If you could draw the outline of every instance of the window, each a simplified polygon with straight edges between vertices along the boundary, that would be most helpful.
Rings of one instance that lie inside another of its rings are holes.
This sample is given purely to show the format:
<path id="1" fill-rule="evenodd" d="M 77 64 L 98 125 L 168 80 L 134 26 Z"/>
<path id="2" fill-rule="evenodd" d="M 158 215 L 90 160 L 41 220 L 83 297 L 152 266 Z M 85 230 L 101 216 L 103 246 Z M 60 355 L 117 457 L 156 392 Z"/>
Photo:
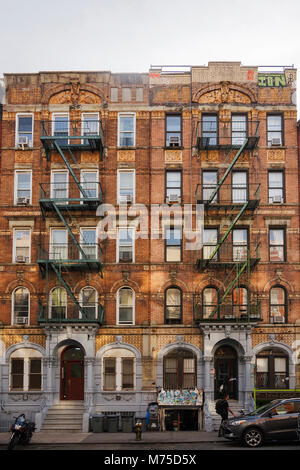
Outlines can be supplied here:
<path id="1" fill-rule="evenodd" d="M 97 291 L 92 287 L 85 287 L 81 290 L 80 295 L 80 304 L 84 313 L 84 318 L 91 320 L 98 318 L 98 312 L 97 305 L 98 307 L 97 298 Z"/>
<path id="2" fill-rule="evenodd" d="M 114 87 L 112 88 L 111 89 L 111 101 L 113 102 L 117 102 L 118 100 L 118 88 Z"/>
<path id="3" fill-rule="evenodd" d="M 165 292 L 165 324 L 178 324 L 182 323 L 182 294 L 180 289 L 175 287 L 169 287 Z"/>
<path id="4" fill-rule="evenodd" d="M 234 262 L 239 261 L 245 261 L 247 260 L 248 248 L 248 230 L 246 229 L 233 229 L 232 234 L 233 232 L 232 238 L 233 236 L 233 260 Z"/>
<path id="5" fill-rule="evenodd" d="M 138 102 L 142 102 L 144 100 L 143 93 L 144 92 L 143 88 L 136 88 L 136 101 Z"/>
<path id="6" fill-rule="evenodd" d="M 206 287 L 203 291 L 203 319 L 207 319 L 211 318 L 211 316 L 218 304 L 218 290 L 214 287 Z M 217 313 L 218 316 L 218 310 L 216 313 Z"/>
<path id="7" fill-rule="evenodd" d="M 69 115 L 67 114 L 55 114 L 53 115 L 52 128 L 52 135 L 59 137 L 58 142 L 57 142 L 60 147 L 69 145 L 68 144 L 68 139 L 64 139 L 63 137 L 69 135 Z"/>
<path id="8" fill-rule="evenodd" d="M 248 116 L 244 115 L 233 114 L 231 118 L 231 130 L 232 136 L 231 134 L 232 144 L 234 146 L 241 146 L 244 142 L 247 137 L 247 117 Z"/>
<path id="9" fill-rule="evenodd" d="M 81 186 L 84 191 L 85 195 L 84 197 L 81 192 L 80 194 L 80 198 L 86 197 L 89 198 L 97 198 L 98 196 L 98 171 L 81 170 Z"/>
<path id="10" fill-rule="evenodd" d="M 234 171 L 232 174 L 232 202 L 238 204 L 244 204 L 248 199 L 248 176 L 247 172 L 241 171 Z"/>
<path id="11" fill-rule="evenodd" d="M 96 260 L 98 257 L 98 246 L 96 242 L 96 236 L 97 236 L 95 228 L 81 228 L 80 233 L 80 246 L 84 253 L 86 258 L 90 260 Z M 80 259 L 83 258 L 83 254 L 80 251 Z"/>
<path id="12" fill-rule="evenodd" d="M 133 389 L 134 387 L 134 359 L 132 358 L 122 358 L 122 389 Z"/>
<path id="13" fill-rule="evenodd" d="M 136 376 L 136 363 L 134 353 L 124 348 L 115 348 L 117 349 L 112 349 L 104 353 L 103 362 L 103 389 L 107 391 L 133 390 L 136 386 L 135 382 Z"/>
<path id="14" fill-rule="evenodd" d="M 178 227 L 170 227 L 165 229 L 165 258 L 166 262 L 181 262 L 182 258 L 182 227 L 176 226 Z"/>
<path id="15" fill-rule="evenodd" d="M 166 118 L 166 147 L 181 147 L 182 143 L 181 117 L 181 115 L 167 115 Z"/>
<path id="16" fill-rule="evenodd" d="M 129 324 L 134 324 L 134 293 L 132 289 L 127 287 L 122 287 L 118 292 L 117 298 L 118 306 L 118 313 L 117 324 L 125 324 L 131 325 Z"/>
<path id="17" fill-rule="evenodd" d="M 15 172 L 15 204 L 31 204 L 31 188 L 32 184 L 31 182 L 32 178 L 32 174 L 31 171 L 19 170 Z"/>
<path id="18" fill-rule="evenodd" d="M 213 193 L 217 186 L 218 180 L 218 172 L 213 170 L 208 170 L 210 171 L 203 171 L 202 174 L 202 192 L 203 190 L 202 198 L 204 202 L 209 201 Z M 214 197 L 212 202 L 215 203 L 218 201 L 218 192 Z"/>
<path id="19" fill-rule="evenodd" d="M 283 203 L 284 201 L 284 175 L 283 171 L 269 171 L 268 174 L 268 199 L 269 203 Z"/>
<path id="20" fill-rule="evenodd" d="M 166 171 L 166 198 L 167 202 L 181 202 L 181 178 L 181 172 L 179 171 Z"/>
<path id="21" fill-rule="evenodd" d="M 122 101 L 127 102 L 131 101 L 132 98 L 131 93 L 131 88 L 124 88 L 126 87 L 122 88 Z"/>
<path id="22" fill-rule="evenodd" d="M 19 287 L 14 290 L 12 297 L 12 324 L 29 324 L 29 309 L 30 295 L 28 289 L 23 287 Z"/>
<path id="23" fill-rule="evenodd" d="M 118 231 L 117 258 L 117 262 L 133 262 L 134 260 L 134 229 L 132 228 L 119 228 Z"/>
<path id="24" fill-rule="evenodd" d="M 267 118 L 267 142 L 268 146 L 279 146 L 283 145 L 283 126 L 282 115 L 278 114 L 280 115 L 268 115 Z"/>
<path id="25" fill-rule="evenodd" d="M 50 259 L 60 260 L 64 260 L 68 259 L 67 229 L 51 229 L 50 234 L 49 260 Z"/>
<path id="26" fill-rule="evenodd" d="M 99 117 L 98 113 L 83 113 L 82 116 L 82 135 L 87 136 L 98 136 L 99 134 Z M 87 146 L 89 143 L 88 139 L 84 139 L 82 143 Z"/>
<path id="27" fill-rule="evenodd" d="M 135 145 L 135 114 L 119 114 L 119 125 L 118 130 L 119 128 L 118 137 L 118 146 L 121 147 L 134 147 Z"/>
<path id="28" fill-rule="evenodd" d="M 270 289 L 270 323 L 285 323 L 287 320 L 287 309 L 286 292 L 284 288 L 279 286 L 276 286 Z"/>
<path id="29" fill-rule="evenodd" d="M 16 146 L 32 147 L 33 145 L 33 116 L 32 114 L 29 114 L 25 115 L 17 115 L 16 118 Z"/>
<path id="30" fill-rule="evenodd" d="M 13 351 L 10 361 L 10 390 L 15 391 L 36 391 L 42 389 L 42 359 L 40 353 L 32 349 L 21 350 Z"/>
<path id="31" fill-rule="evenodd" d="M 187 350 L 180 349 L 173 351 L 164 357 L 164 381 L 163 388 L 167 390 L 190 389 L 194 389 L 196 386 L 196 360 L 194 354 Z"/>
<path id="32" fill-rule="evenodd" d="M 285 231 L 284 229 L 276 228 L 270 228 L 269 231 L 269 252 L 270 262 L 284 262 L 285 260 Z"/>
<path id="33" fill-rule="evenodd" d="M 116 358 L 105 358 L 104 361 L 104 382 L 103 389 L 106 390 L 115 390 L 116 388 Z"/>
<path id="34" fill-rule="evenodd" d="M 135 174 L 134 170 L 118 170 L 118 203 L 125 202 L 134 202 L 135 198 Z"/>
<path id="35" fill-rule="evenodd" d="M 30 251 L 31 233 L 29 229 L 14 229 L 13 236 L 13 263 L 30 263 Z"/>
<path id="36" fill-rule="evenodd" d="M 218 241 L 218 229 L 216 228 L 204 228 L 203 231 L 203 259 L 210 259 L 210 258 L 214 251 L 217 245 Z M 214 255 L 213 260 L 216 261 L 218 260 L 218 252 Z"/>
<path id="37" fill-rule="evenodd" d="M 66 319 L 67 317 L 67 294 L 65 289 L 64 288 L 56 287 L 51 290 L 50 295 L 49 312 L 49 316 L 50 318 L 55 320 Z"/>
<path id="38" fill-rule="evenodd" d="M 239 318 L 244 316 L 247 315 L 248 311 L 248 292 L 247 288 L 243 287 L 236 287 L 238 288 L 234 288 L 232 295 L 233 301 L 233 313 L 234 317 Z"/>
<path id="39" fill-rule="evenodd" d="M 285 353 L 277 349 L 270 349 L 272 350 L 261 351 L 256 358 L 256 388 L 265 389 L 282 389 L 289 388 L 288 365 L 288 358 Z"/>
<path id="40" fill-rule="evenodd" d="M 205 115 L 205 113 L 202 117 L 202 138 L 204 138 L 206 142 L 204 146 L 216 146 L 218 142 L 218 116 L 213 114 L 209 114 Z"/>
<path id="41" fill-rule="evenodd" d="M 52 171 L 51 174 L 51 189 L 50 194 L 52 199 L 60 200 L 61 198 L 61 201 L 57 201 L 66 204 L 68 204 L 69 190 L 68 192 L 69 185 L 68 180 L 69 176 L 68 171 Z"/>

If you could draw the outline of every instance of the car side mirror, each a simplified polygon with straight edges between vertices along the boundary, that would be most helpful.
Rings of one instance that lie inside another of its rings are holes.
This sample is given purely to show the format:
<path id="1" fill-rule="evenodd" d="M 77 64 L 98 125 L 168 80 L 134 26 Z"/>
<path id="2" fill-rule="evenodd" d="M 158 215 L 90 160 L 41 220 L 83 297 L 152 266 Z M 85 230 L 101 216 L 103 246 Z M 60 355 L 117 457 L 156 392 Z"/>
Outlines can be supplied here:
<path id="1" fill-rule="evenodd" d="M 271 410 L 268 414 L 268 417 L 272 418 L 276 413 L 275 413 L 272 411 Z"/>

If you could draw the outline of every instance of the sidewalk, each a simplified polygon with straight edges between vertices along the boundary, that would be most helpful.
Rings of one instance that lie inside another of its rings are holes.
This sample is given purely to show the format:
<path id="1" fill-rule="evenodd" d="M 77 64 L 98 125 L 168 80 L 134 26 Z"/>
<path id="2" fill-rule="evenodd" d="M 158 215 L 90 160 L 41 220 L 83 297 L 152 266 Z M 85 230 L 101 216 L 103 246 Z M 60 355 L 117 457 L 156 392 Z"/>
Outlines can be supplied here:
<path id="1" fill-rule="evenodd" d="M 34 433 L 31 443 L 36 444 L 98 444 L 102 443 L 109 444 L 119 444 L 134 443 L 139 444 L 139 442 L 144 443 L 162 443 L 166 442 L 179 443 L 216 442 L 220 439 L 217 432 L 193 431 L 175 432 L 171 431 L 161 432 L 153 432 L 149 431 L 142 433 L 142 441 L 136 441 L 136 437 L 134 432 L 130 433 L 121 432 L 117 433 L 110 433 L 106 432 L 100 433 L 59 433 L 55 432 L 51 433 L 41 431 L 41 432 Z M 10 436 L 10 432 L 2 433 L 0 435 L 0 446 L 5 445 L 9 442 Z"/>

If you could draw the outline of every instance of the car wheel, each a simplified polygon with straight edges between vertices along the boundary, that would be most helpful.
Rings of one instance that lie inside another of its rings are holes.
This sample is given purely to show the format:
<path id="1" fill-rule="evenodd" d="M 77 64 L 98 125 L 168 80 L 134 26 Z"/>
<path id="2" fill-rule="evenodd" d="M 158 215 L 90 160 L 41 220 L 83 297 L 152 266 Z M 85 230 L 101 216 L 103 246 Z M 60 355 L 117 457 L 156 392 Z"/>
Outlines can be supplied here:
<path id="1" fill-rule="evenodd" d="M 248 428 L 250 429 L 246 430 L 243 436 L 243 442 L 247 447 L 251 447 L 253 448 L 257 447 L 261 445 L 263 441 L 263 435 L 261 431 L 259 429 L 255 428 Z"/>

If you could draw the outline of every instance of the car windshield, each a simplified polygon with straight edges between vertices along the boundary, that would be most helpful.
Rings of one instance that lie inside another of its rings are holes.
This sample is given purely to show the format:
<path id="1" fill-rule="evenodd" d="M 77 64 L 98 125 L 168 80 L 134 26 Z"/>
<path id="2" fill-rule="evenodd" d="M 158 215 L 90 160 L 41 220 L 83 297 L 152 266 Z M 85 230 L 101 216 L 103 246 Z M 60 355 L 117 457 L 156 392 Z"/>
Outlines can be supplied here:
<path id="1" fill-rule="evenodd" d="M 273 401 L 258 408 L 250 413 L 247 414 L 250 416 L 259 415 L 264 412 L 273 407 L 277 404 L 280 403 L 280 400 L 273 400 Z"/>

